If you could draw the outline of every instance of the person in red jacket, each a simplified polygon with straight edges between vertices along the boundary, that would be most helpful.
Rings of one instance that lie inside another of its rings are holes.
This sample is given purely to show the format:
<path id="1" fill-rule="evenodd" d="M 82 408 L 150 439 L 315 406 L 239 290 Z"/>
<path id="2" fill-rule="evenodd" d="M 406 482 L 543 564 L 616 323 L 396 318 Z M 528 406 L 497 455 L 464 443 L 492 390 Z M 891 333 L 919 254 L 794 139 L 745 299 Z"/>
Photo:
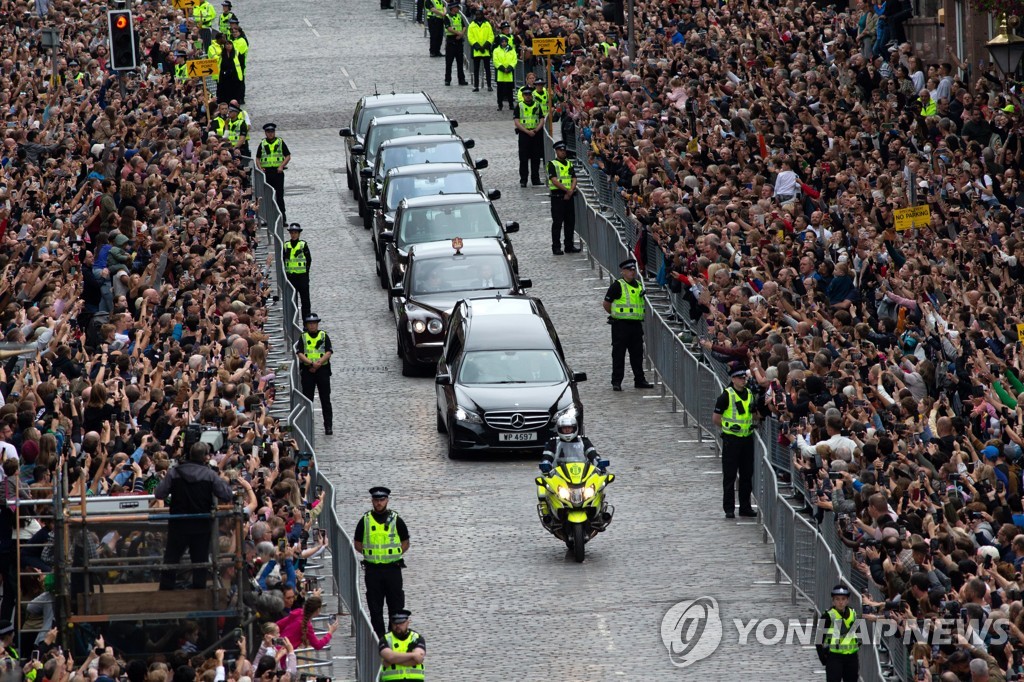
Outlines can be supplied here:
<path id="1" fill-rule="evenodd" d="M 321 597 L 311 596 L 306 600 L 302 610 L 294 610 L 282 619 L 277 622 L 281 636 L 287 638 L 295 649 L 311 646 L 318 651 L 329 645 L 333 634 L 338 628 L 337 619 L 329 624 L 327 636 L 319 639 L 315 634 L 312 619 L 318 616 L 322 607 Z"/>

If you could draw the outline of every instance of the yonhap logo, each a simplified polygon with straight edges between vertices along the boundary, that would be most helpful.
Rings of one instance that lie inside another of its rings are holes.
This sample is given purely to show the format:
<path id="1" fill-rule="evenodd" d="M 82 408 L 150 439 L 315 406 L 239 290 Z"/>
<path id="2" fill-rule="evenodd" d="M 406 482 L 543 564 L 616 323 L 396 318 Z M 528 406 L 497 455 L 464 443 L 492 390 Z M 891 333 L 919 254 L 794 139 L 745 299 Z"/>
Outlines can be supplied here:
<path id="1" fill-rule="evenodd" d="M 669 658 L 673 665 L 680 668 L 685 668 L 709 656 L 716 651 L 722 640 L 723 628 L 717 601 L 710 597 L 702 597 L 695 600 L 677 603 L 669 609 L 662 620 L 661 629 L 662 640 L 669 652 Z"/>

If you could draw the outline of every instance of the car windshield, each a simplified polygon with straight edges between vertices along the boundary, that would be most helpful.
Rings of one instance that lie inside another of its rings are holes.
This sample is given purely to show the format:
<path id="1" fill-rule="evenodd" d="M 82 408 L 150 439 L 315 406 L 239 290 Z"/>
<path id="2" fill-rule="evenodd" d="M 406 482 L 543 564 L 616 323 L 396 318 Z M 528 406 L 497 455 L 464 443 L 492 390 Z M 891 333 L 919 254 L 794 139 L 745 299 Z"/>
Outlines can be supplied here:
<path id="1" fill-rule="evenodd" d="M 391 177 L 385 191 L 385 204 L 388 211 L 394 211 L 403 199 L 444 194 L 470 194 L 479 192 L 478 177 L 474 171 L 464 171 L 445 172 L 417 175 Z M 461 235 L 467 237 L 472 235 Z"/>
<path id="2" fill-rule="evenodd" d="M 379 117 L 407 114 L 432 113 L 437 113 L 436 108 L 430 103 L 425 101 L 416 103 L 396 105 L 385 105 L 372 107 L 364 107 L 360 113 L 358 123 L 358 135 L 365 135 L 374 117 L 381 118 Z"/>
<path id="3" fill-rule="evenodd" d="M 482 254 L 473 256 L 454 256 L 450 258 L 428 260 L 414 263 L 410 272 L 411 296 L 490 289 L 508 290 L 512 286 L 506 259 L 500 254 Z"/>
<path id="4" fill-rule="evenodd" d="M 453 132 L 450 122 L 443 120 L 431 122 L 383 124 L 375 126 L 370 130 L 364 146 L 368 163 L 372 163 L 375 159 L 380 145 L 385 141 L 392 139 L 420 134 L 426 135 L 443 134 L 452 134 Z"/>
<path id="5" fill-rule="evenodd" d="M 429 162 L 433 163 L 452 162 L 466 162 L 464 144 L 456 139 L 452 141 L 419 145 L 403 145 L 391 148 L 383 148 L 377 163 L 377 178 L 383 178 L 386 172 L 392 168 Z"/>
<path id="6" fill-rule="evenodd" d="M 459 372 L 459 381 L 463 384 L 499 384 L 558 383 L 565 380 L 565 375 L 556 353 L 552 350 L 504 350 L 500 351 L 473 351 L 466 354 Z"/>
<path id="7" fill-rule="evenodd" d="M 469 238 L 492 238 L 502 236 L 503 232 L 499 221 L 490 203 L 481 201 L 467 204 L 413 208 L 404 209 L 398 231 L 397 246 L 402 247 L 419 243 L 448 240 L 456 237 Z"/>

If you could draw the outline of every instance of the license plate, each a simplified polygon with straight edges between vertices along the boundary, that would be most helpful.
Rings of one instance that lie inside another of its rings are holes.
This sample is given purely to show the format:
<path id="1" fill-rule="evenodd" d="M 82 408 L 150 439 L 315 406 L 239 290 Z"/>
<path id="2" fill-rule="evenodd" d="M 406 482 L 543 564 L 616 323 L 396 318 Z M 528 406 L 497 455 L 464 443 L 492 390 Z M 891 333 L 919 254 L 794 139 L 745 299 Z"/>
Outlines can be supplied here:
<path id="1" fill-rule="evenodd" d="M 510 441 L 515 442 L 520 442 L 533 441 L 537 440 L 537 432 L 519 432 L 515 433 L 499 433 L 499 441 L 506 442 Z"/>

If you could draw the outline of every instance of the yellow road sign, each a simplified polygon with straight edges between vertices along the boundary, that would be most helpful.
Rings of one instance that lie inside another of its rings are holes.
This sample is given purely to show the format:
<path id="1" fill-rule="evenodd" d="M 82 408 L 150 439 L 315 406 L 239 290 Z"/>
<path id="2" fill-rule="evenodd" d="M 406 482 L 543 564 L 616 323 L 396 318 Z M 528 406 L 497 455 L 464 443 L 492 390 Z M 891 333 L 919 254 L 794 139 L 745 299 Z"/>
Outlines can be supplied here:
<path id="1" fill-rule="evenodd" d="M 192 10 L 195 6 L 199 4 L 199 0 L 173 0 L 173 7 L 177 9 L 184 10 Z"/>
<path id="2" fill-rule="evenodd" d="M 1016 327 L 1018 336 L 1018 340 L 1022 343 L 1024 343 L 1024 323 L 1020 323 L 1016 325 Z"/>
<path id="3" fill-rule="evenodd" d="M 219 63 L 217 59 L 201 59 L 197 60 L 190 60 L 186 62 L 186 74 L 188 78 L 198 78 L 218 75 L 219 71 Z"/>
<path id="4" fill-rule="evenodd" d="M 923 205 L 893 210 L 895 231 L 904 231 L 910 229 L 927 227 L 930 223 L 930 209 L 928 205 Z"/>
<path id="5" fill-rule="evenodd" d="M 531 48 L 535 56 L 560 56 L 565 54 L 566 50 L 566 42 L 564 38 L 533 38 Z"/>

